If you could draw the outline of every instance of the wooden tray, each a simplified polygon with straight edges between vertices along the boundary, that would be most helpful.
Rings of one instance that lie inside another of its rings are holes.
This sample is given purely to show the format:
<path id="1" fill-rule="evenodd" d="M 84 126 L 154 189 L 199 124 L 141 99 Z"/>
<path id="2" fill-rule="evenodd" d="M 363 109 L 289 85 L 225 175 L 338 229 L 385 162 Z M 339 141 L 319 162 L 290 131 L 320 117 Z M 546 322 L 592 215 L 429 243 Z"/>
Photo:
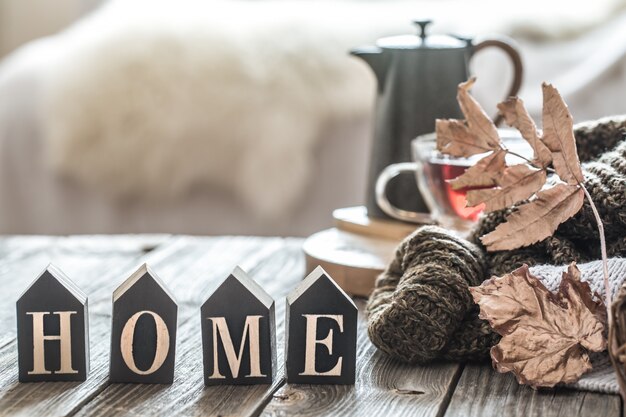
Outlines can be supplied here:
<path id="1" fill-rule="evenodd" d="M 394 240 L 399 242 L 418 228 L 420 225 L 408 223 L 392 220 L 371 218 L 367 216 L 367 209 L 363 206 L 354 206 L 356 207 L 341 208 L 333 211 L 333 217 L 337 228 L 349 232 L 375 237 Z"/>
<path id="2" fill-rule="evenodd" d="M 336 228 L 332 228 L 317 233 L 311 236 L 304 242 L 303 249 L 305 254 L 307 274 L 320 264 L 347 293 L 356 296 L 367 297 L 373 288 L 376 277 L 382 272 L 395 253 L 399 240 L 378 238 L 350 232 Z"/>

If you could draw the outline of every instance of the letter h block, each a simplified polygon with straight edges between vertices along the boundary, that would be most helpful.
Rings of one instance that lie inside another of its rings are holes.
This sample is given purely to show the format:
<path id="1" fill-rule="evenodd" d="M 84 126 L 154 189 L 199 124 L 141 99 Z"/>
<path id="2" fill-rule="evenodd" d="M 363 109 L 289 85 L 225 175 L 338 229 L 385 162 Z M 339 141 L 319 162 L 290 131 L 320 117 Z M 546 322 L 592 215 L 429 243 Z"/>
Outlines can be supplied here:
<path id="1" fill-rule="evenodd" d="M 240 268 L 236 268 L 208 298 L 201 308 L 201 322 L 204 375 L 205 385 L 234 385 L 267 384 L 272 382 L 276 369 L 275 314 L 274 300 Z"/>
<path id="2" fill-rule="evenodd" d="M 169 384 L 173 382 L 174 374 L 177 321 L 177 305 L 172 296 L 158 276 L 145 264 L 144 264 L 113 292 L 113 304 L 110 367 L 110 381 L 129 383 L 152 383 Z"/>
<path id="3" fill-rule="evenodd" d="M 353 301 L 320 266 L 315 269 L 287 296 L 285 348 L 285 365 L 287 382 L 303 384 L 355 384 L 357 324 L 358 310 Z"/>
<path id="4" fill-rule="evenodd" d="M 79 290 L 73 282 L 56 267 L 49 265 L 39 277 L 29 286 L 16 303 L 17 316 L 18 365 L 20 382 L 60 381 L 85 381 L 89 370 L 88 318 L 86 295 Z"/>

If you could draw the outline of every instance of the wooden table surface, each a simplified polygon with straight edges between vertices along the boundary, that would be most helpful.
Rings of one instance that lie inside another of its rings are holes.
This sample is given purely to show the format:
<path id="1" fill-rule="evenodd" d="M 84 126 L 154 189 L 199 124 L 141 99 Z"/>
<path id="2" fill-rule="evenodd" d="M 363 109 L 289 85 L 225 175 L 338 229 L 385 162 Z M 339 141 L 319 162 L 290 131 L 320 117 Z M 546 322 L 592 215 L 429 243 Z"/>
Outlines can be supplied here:
<path id="1" fill-rule="evenodd" d="M 136 236 L 84 236 L 79 237 L 0 237 L 0 416 L 196 416 L 277 416 L 281 415 L 428 416 L 619 416 L 622 408 L 619 396 L 559 389 L 536 391 L 517 384 L 513 376 L 495 373 L 489 365 L 465 365 L 453 363 L 441 363 L 428 366 L 410 366 L 395 362 L 379 352 L 368 340 L 363 313 L 359 316 L 357 364 L 357 378 L 355 386 L 293 385 L 284 382 L 282 365 L 273 385 L 203 387 L 199 308 L 205 295 L 230 273 L 234 266 L 240 265 L 276 299 L 276 309 L 279 363 L 282 363 L 285 296 L 304 275 L 304 263 L 300 239 L 241 237 Z M 15 302 L 21 293 L 50 261 L 58 266 L 89 295 L 91 371 L 86 383 L 18 383 Z M 142 262 L 148 262 L 170 288 L 179 303 L 179 314 L 175 380 L 172 385 L 112 384 L 108 382 L 108 366 L 112 291 Z M 365 303 L 358 299 L 361 312 Z"/>

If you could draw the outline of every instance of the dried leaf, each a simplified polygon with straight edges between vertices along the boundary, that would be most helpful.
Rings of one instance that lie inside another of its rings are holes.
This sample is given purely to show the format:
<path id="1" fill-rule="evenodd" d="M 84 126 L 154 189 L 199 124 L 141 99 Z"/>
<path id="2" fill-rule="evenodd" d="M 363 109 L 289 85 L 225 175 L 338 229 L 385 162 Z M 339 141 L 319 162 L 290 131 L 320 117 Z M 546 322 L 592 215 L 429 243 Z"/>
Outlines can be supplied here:
<path id="1" fill-rule="evenodd" d="M 468 206 L 475 206 L 484 202 L 486 212 L 489 212 L 509 207 L 521 201 L 528 199 L 535 193 L 542 188 L 546 180 L 546 174 L 545 170 L 533 168 L 525 164 L 520 164 L 505 168 L 503 174 L 498 175 L 497 188 L 472 190 L 468 191 L 466 195 Z"/>
<path id="2" fill-rule="evenodd" d="M 516 97 L 511 97 L 497 106 L 508 125 L 517 129 L 525 140 L 529 143 L 534 153 L 534 160 L 540 167 L 547 167 L 552 161 L 551 153 L 544 143 L 540 140 L 539 133 L 534 122 L 527 111 L 522 100 Z"/>
<path id="3" fill-rule="evenodd" d="M 534 387 L 552 387 L 557 384 L 575 382 L 592 367 L 587 351 L 599 352 L 605 349 L 604 327 L 603 304 L 595 299 L 588 285 L 580 281 L 578 268 L 573 263 L 563 275 L 559 290 L 556 294 L 551 293 L 529 270 L 527 265 L 501 277 L 494 277 L 477 287 L 470 288 L 474 300 L 480 307 L 480 317 L 487 320 L 493 329 L 504 337 L 491 350 L 493 365 L 500 372 L 514 372 L 520 384 L 528 384 Z"/>
<path id="4" fill-rule="evenodd" d="M 500 148 L 500 138 L 496 127 L 488 115 L 484 111 L 477 101 L 473 98 L 469 92 L 476 81 L 475 76 L 467 81 L 458 86 L 457 100 L 458 100 L 461 110 L 465 116 L 467 124 L 471 132 L 486 142 L 490 149 L 496 150 Z"/>
<path id="5" fill-rule="evenodd" d="M 492 150 L 486 142 L 473 134 L 465 123 L 461 121 L 453 119 L 438 119 L 436 122 L 437 148 L 443 153 L 458 157 L 465 157 L 487 152 Z"/>
<path id="6" fill-rule="evenodd" d="M 572 185 L 582 183 L 584 179 L 580 164 L 578 157 L 573 127 L 573 122 L 572 117 L 565 103 L 557 90 L 550 84 L 545 83 L 542 85 L 543 91 L 543 132 L 542 141 L 552 153 L 553 164 L 556 172 L 562 180 Z"/>
<path id="7" fill-rule="evenodd" d="M 466 119 L 465 123 L 461 121 L 452 119 L 438 119 L 436 123 L 437 147 L 441 152 L 458 157 L 466 157 L 494 150 L 500 150 L 500 139 L 496 127 L 481 107 L 469 93 L 475 81 L 475 77 L 458 86 L 457 100 Z"/>
<path id="8" fill-rule="evenodd" d="M 584 191 L 577 185 L 569 185 L 561 183 L 538 192 L 535 199 L 528 203 L 521 205 L 518 211 L 507 217 L 507 221 L 497 226 L 495 230 L 481 237 L 481 241 L 486 247 L 488 251 L 510 250 L 530 245 L 551 236 L 559 225 L 577 213 L 582 206 L 584 199 Z"/>
<path id="9" fill-rule="evenodd" d="M 583 282 L 581 279 L 581 273 L 576 264 L 576 262 L 573 262 L 568 266 L 567 273 L 563 272 L 563 276 L 567 275 L 571 278 L 569 282 L 579 294 L 591 294 L 591 290 L 587 282 Z M 582 301 L 587 308 L 595 315 L 597 316 L 602 323 L 607 323 L 607 310 L 603 302 L 600 302 L 601 297 L 598 293 L 593 293 L 593 296 L 583 297 Z"/>
<path id="10" fill-rule="evenodd" d="M 498 180 L 505 168 L 505 160 L 506 152 L 502 150 L 498 150 L 483 158 L 474 165 L 468 168 L 463 174 L 456 178 L 449 181 L 450 186 L 456 190 L 469 187 L 488 187 L 498 185 Z"/>
<path id="11" fill-rule="evenodd" d="M 440 152 L 457 157 L 467 157 L 488 151 L 493 151 L 450 183 L 453 189 L 471 188 L 466 192 L 467 206 L 477 206 L 484 203 L 486 212 L 507 208 L 526 200 L 531 202 L 522 205 L 517 212 L 507 217 L 506 221 L 481 239 L 489 251 L 510 250 L 536 243 L 552 235 L 558 226 L 578 212 L 584 199 L 584 193 L 580 185 L 583 177 L 576 151 L 576 146 L 571 115 L 557 90 L 549 84 L 543 84 L 544 102 L 543 120 L 545 124 L 542 137 L 520 99 L 512 97 L 498 106 L 509 124 L 518 129 L 534 150 L 534 158 L 532 163 L 507 166 L 503 153 L 508 152 L 501 141 L 495 126 L 469 92 L 476 79 L 472 79 L 459 85 L 457 98 L 466 120 L 437 120 L 437 145 Z M 544 187 L 547 175 L 547 168 L 551 161 L 557 174 L 565 183 L 549 188 Z"/>

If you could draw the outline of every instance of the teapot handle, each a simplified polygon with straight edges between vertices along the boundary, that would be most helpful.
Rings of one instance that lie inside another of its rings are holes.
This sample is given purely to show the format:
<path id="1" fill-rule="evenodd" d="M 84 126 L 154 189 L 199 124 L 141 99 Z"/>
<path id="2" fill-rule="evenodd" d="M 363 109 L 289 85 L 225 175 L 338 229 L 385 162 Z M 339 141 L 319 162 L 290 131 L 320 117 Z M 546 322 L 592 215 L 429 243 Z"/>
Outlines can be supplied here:
<path id="1" fill-rule="evenodd" d="M 514 78 L 507 97 L 514 96 L 518 93 L 521 86 L 523 74 L 523 66 L 521 57 L 514 43 L 514 41 L 506 37 L 497 37 L 483 40 L 473 45 L 472 55 L 488 47 L 496 47 L 502 49 L 509 57 L 513 65 L 514 73 Z M 502 122 L 503 118 L 501 114 L 498 114 L 494 120 L 494 124 L 498 125 Z"/>

